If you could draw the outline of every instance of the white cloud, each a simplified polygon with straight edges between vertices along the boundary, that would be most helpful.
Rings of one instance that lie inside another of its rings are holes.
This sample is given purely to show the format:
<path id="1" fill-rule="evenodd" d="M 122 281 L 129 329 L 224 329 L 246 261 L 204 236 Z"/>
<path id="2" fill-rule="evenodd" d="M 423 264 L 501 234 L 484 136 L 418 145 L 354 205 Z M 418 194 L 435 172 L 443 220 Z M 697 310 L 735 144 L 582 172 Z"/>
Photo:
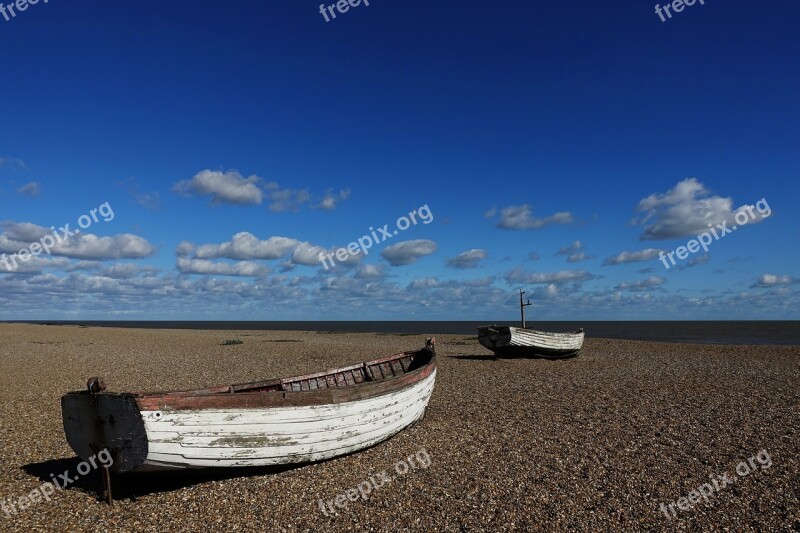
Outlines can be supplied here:
<path id="1" fill-rule="evenodd" d="M 381 253 L 382 257 L 388 261 L 393 266 L 400 266 L 410 264 L 425 256 L 432 254 L 438 249 L 435 241 L 419 239 L 421 240 L 411 240 L 397 243 L 386 248 Z"/>
<path id="2" fill-rule="evenodd" d="M 279 270 L 281 273 L 285 273 L 291 271 L 295 269 L 297 265 L 288 260 L 280 262 L 279 266 Z"/>
<path id="3" fill-rule="evenodd" d="M 38 196 L 41 192 L 42 188 L 41 183 L 36 181 L 32 181 L 18 188 L 17 187 L 17 192 L 24 195 L 32 197 Z"/>
<path id="4" fill-rule="evenodd" d="M 542 228 L 552 224 L 569 224 L 574 222 L 574 216 L 569 212 L 558 212 L 550 216 L 542 218 L 534 217 L 530 206 L 524 203 L 523 205 L 506 207 L 500 210 L 500 220 L 497 227 L 504 229 L 523 230 L 533 230 Z M 491 211 L 486 213 L 487 217 Z"/>
<path id="5" fill-rule="evenodd" d="M 666 282 L 665 278 L 657 276 L 651 276 L 646 279 L 637 281 L 630 283 L 621 283 L 616 286 L 616 290 L 643 291 L 657 287 L 665 283 Z"/>
<path id="6" fill-rule="evenodd" d="M 131 263 L 120 263 L 111 266 L 103 270 L 100 274 L 101 276 L 117 279 L 128 279 L 133 278 L 141 274 L 148 274 L 157 272 L 157 269 L 152 267 L 144 267 Z"/>
<path id="7" fill-rule="evenodd" d="M 242 261 L 234 263 L 214 262 L 202 259 L 190 259 L 183 257 L 178 257 L 177 262 L 177 268 L 183 274 L 215 275 L 253 277 L 266 276 L 270 270 L 266 267 L 250 261 Z"/>
<path id="8" fill-rule="evenodd" d="M 341 189 L 338 194 L 334 194 L 331 190 L 326 191 L 322 200 L 316 207 L 317 209 L 330 210 L 335 209 L 340 202 L 346 200 L 350 195 L 350 189 Z"/>
<path id="9" fill-rule="evenodd" d="M 122 234 L 111 237 L 100 237 L 90 234 L 80 234 L 53 248 L 53 254 L 80 259 L 93 259 L 97 260 L 116 259 L 128 259 L 149 257 L 155 253 L 156 249 L 146 240 L 136 235 L 130 234 Z"/>
<path id="10" fill-rule="evenodd" d="M 512 284 L 526 283 L 533 284 L 557 284 L 571 282 L 580 282 L 590 280 L 595 278 L 595 276 L 583 270 L 567 270 L 548 273 L 530 273 L 525 271 L 521 268 L 517 268 L 505 274 L 505 279 Z"/>
<path id="11" fill-rule="evenodd" d="M 161 197 L 160 192 L 156 191 L 150 192 L 142 192 L 139 181 L 134 177 L 128 177 L 118 182 L 117 185 L 126 189 L 126 193 L 131 196 L 136 204 L 141 206 L 148 210 L 155 211 L 161 207 Z"/>
<path id="12" fill-rule="evenodd" d="M 199 172 L 191 179 L 178 182 L 172 187 L 172 191 L 189 196 L 195 195 L 200 196 L 211 195 L 213 204 L 226 203 L 241 205 L 261 204 L 263 200 L 263 192 L 259 186 L 260 178 L 254 175 L 245 178 L 237 171 L 233 170 L 226 172 L 206 169 Z"/>
<path id="13" fill-rule="evenodd" d="M 435 277 L 425 277 L 423 278 L 416 278 L 409 284 L 408 288 L 414 290 L 434 288 L 440 286 L 439 280 Z"/>
<path id="14" fill-rule="evenodd" d="M 578 253 L 570 254 L 567 259 L 567 262 L 574 263 L 592 259 L 596 257 L 593 255 L 588 255 L 584 252 L 576 252 Z"/>
<path id="15" fill-rule="evenodd" d="M 578 239 L 570 245 L 562 247 L 555 255 L 567 255 L 567 262 L 572 263 L 592 259 L 596 256 L 593 255 L 587 255 L 585 252 L 581 251 L 583 247 L 582 243 Z"/>
<path id="16" fill-rule="evenodd" d="M 326 254 L 337 249 L 330 250 L 320 246 L 288 237 L 276 236 L 263 240 L 248 232 L 241 232 L 234 235 L 230 241 L 217 244 L 205 244 L 197 246 L 192 243 L 184 241 L 179 244 L 175 254 L 184 257 L 192 256 L 196 259 L 209 259 L 224 258 L 236 260 L 272 260 L 288 258 L 280 267 L 284 272 L 290 270 L 296 265 L 302 265 L 316 267 L 321 267 L 320 253 Z M 360 251 L 356 254 L 348 254 L 346 260 L 342 261 L 335 260 L 336 265 L 352 266 L 359 263 L 363 259 L 364 255 Z"/>
<path id="17" fill-rule="evenodd" d="M 311 244 L 307 242 L 304 242 L 299 244 L 292 254 L 291 262 L 295 264 L 310 266 L 321 266 L 320 258 L 320 254 L 324 254 L 328 251 L 325 248 Z"/>
<path id="18" fill-rule="evenodd" d="M 241 232 L 234 235 L 230 241 L 218 244 L 205 244 L 196 248 L 195 255 L 199 259 L 226 258 L 239 260 L 250 259 L 258 259 L 269 260 L 282 258 L 295 250 L 300 245 L 300 241 L 290 238 L 278 236 L 274 236 L 262 241 L 249 232 Z M 184 251 L 189 248 L 184 247 Z"/>
<path id="19" fill-rule="evenodd" d="M 27 164 L 23 160 L 6 156 L 7 157 L 0 157 L 0 167 L 6 167 L 11 168 L 17 170 L 29 171 L 30 170 Z"/>
<path id="20" fill-rule="evenodd" d="M 313 253 L 316 260 L 316 266 L 322 264 L 319 259 L 319 252 L 323 251 L 327 261 L 331 261 L 334 267 L 342 265 L 341 266 L 351 267 L 360 263 L 366 257 L 359 247 L 353 255 L 347 249 L 347 247 L 336 247 L 329 250 L 317 246 L 309 245 L 309 254 Z M 346 250 L 345 259 L 342 261 L 339 260 L 336 254 L 340 250 Z M 293 261 L 295 260 L 293 256 Z"/>
<path id="21" fill-rule="evenodd" d="M 224 203 L 240 205 L 261 205 L 266 199 L 269 210 L 274 212 L 299 211 L 302 206 L 311 202 L 312 196 L 307 188 L 299 189 L 285 188 L 273 181 L 267 182 L 255 174 L 245 178 L 237 170 L 221 171 L 214 171 L 207 169 L 199 172 L 190 179 L 180 181 L 172 187 L 171 191 L 188 196 L 211 196 L 213 205 Z M 329 210 L 335 209 L 339 203 L 350 196 L 350 189 L 342 189 L 336 194 L 332 189 L 328 189 L 319 203 L 313 206 L 318 209 Z M 139 194 L 134 190 L 134 195 L 138 204 L 150 208 L 157 207 L 161 201 L 157 193 Z"/>
<path id="22" fill-rule="evenodd" d="M 751 288 L 765 288 L 789 285 L 800 283 L 800 279 L 787 275 L 782 275 L 764 274 L 755 281 L 751 286 Z"/>
<path id="23" fill-rule="evenodd" d="M 500 290 L 493 287 L 494 277 L 489 277 L 461 280 L 440 280 L 437 276 L 429 277 L 415 278 L 406 288 L 412 290 L 445 289 L 452 291 L 454 296 L 463 296 L 471 290 L 492 287 L 493 290 Z"/>
<path id="24" fill-rule="evenodd" d="M 17 268 L 13 269 L 13 264 L 10 259 L 5 258 L 11 270 L 0 261 L 0 273 L 12 273 L 23 274 L 40 273 L 46 271 L 52 271 L 75 272 L 82 271 L 98 273 L 97 276 L 118 279 L 130 279 L 142 274 L 152 274 L 158 272 L 158 268 L 147 266 L 141 266 L 131 263 L 120 263 L 108 266 L 102 261 L 86 260 L 74 261 L 64 257 L 38 256 L 33 256 L 24 262 L 16 258 Z"/>
<path id="25" fill-rule="evenodd" d="M 152 192 L 138 193 L 134 195 L 134 199 L 135 203 L 149 210 L 153 211 L 158 210 L 161 206 L 161 201 L 160 194 L 158 191 Z"/>
<path id="26" fill-rule="evenodd" d="M 665 250 L 650 248 L 638 251 L 624 251 L 605 259 L 603 263 L 605 265 L 616 265 L 633 262 L 638 262 L 650 260 L 657 258 L 661 252 L 667 252 Z"/>
<path id="27" fill-rule="evenodd" d="M 571 244 L 567 246 L 561 247 L 555 255 L 569 255 L 574 253 L 582 249 L 582 245 L 580 241 L 576 240 Z"/>
<path id="28" fill-rule="evenodd" d="M 640 240 L 660 240 L 698 235 L 709 230 L 709 224 L 714 225 L 727 222 L 729 228 L 736 225 L 734 218 L 738 212 L 745 211 L 749 225 L 760 222 L 772 212 L 764 199 L 755 206 L 742 206 L 733 210 L 733 200 L 729 197 L 711 196 L 707 188 L 695 178 L 687 178 L 665 193 L 651 195 L 641 200 L 635 210 L 645 214 L 631 222 L 636 225 L 643 225 L 644 230 Z M 747 209 L 759 206 L 762 201 L 765 207 L 761 211 L 753 209 L 754 219 L 749 216 Z"/>
<path id="29" fill-rule="evenodd" d="M 374 279 L 383 278 L 385 275 L 385 265 L 379 264 L 365 264 L 359 266 L 356 271 L 354 277 L 358 279 Z"/>
<path id="30" fill-rule="evenodd" d="M 507 288 L 495 287 L 491 278 L 449 280 L 422 278 L 415 283 L 401 285 L 390 278 L 358 278 L 358 268 L 310 276 L 235 277 L 226 275 L 181 275 L 175 270 L 152 274 L 144 271 L 135 277 L 104 277 L 102 263 L 84 262 L 91 273 L 77 272 L 56 276 L 48 266 L 43 274 L 8 275 L 0 273 L 0 319 L 13 319 L 22 316 L 39 319 L 74 319 L 99 320 L 108 318 L 221 320 L 233 315 L 239 315 L 290 320 L 324 319 L 334 312 L 344 320 L 390 320 L 400 318 L 412 320 L 469 320 L 478 315 L 489 316 L 512 303 L 513 295 Z M 529 289 L 537 318 L 543 320 L 561 320 L 565 317 L 582 320 L 622 319 L 626 320 L 691 319 L 758 319 L 777 320 L 795 317 L 800 306 L 800 292 L 786 285 L 784 276 L 775 276 L 775 280 L 784 282 L 767 288 L 743 292 L 725 291 L 703 297 L 691 298 L 664 290 L 636 291 L 600 286 L 595 289 L 580 288 L 577 283 L 541 283 Z M 50 258 L 54 261 L 67 262 L 64 258 Z"/>
<path id="31" fill-rule="evenodd" d="M 686 263 L 686 267 L 688 268 L 696 266 L 701 265 L 709 261 L 711 257 L 710 254 L 705 254 L 705 255 L 694 257 Z"/>
<path id="32" fill-rule="evenodd" d="M 93 234 L 82 233 L 65 238 L 62 232 L 58 232 L 58 236 L 64 240 L 51 247 L 51 255 L 82 259 L 104 260 L 113 259 L 128 259 L 149 257 L 155 253 L 156 249 L 144 238 L 131 234 L 121 234 L 111 237 L 99 237 Z M 46 228 L 29 223 L 4 222 L 1 226 L 5 232 L 0 234 L 0 252 L 11 253 L 16 253 L 22 249 L 28 249 L 31 245 L 47 235 L 52 236 L 52 232 Z"/>
<path id="33" fill-rule="evenodd" d="M 265 187 L 269 201 L 269 209 L 274 212 L 299 211 L 300 207 L 311 199 L 311 196 L 307 189 L 298 190 L 287 188 L 281 188 L 277 182 L 270 182 Z"/>
<path id="34" fill-rule="evenodd" d="M 8 273 L 9 274 L 25 274 L 40 273 L 46 270 L 65 270 L 69 269 L 72 263 L 69 259 L 63 258 L 56 258 L 45 256 L 30 256 L 28 260 L 24 262 L 17 258 L 13 260 L 9 257 L 3 258 L 5 261 L 0 262 L 0 274 Z"/>
<path id="35" fill-rule="evenodd" d="M 549 300 L 557 298 L 560 295 L 557 284 L 550 284 L 548 285 L 534 288 L 531 294 L 531 297 L 537 300 Z"/>
<path id="36" fill-rule="evenodd" d="M 94 272 L 102 270 L 105 265 L 105 262 L 94 260 L 82 260 L 74 261 L 64 258 L 54 258 L 53 261 L 60 260 L 65 262 L 65 265 L 56 267 L 67 272 L 88 271 Z M 149 270 L 156 271 L 156 269 L 148 267 L 144 267 Z"/>
<path id="37" fill-rule="evenodd" d="M 446 264 L 447 267 L 458 269 L 470 269 L 479 267 L 480 263 L 488 257 L 488 251 L 481 249 L 473 249 L 466 251 L 459 254 L 453 258 L 447 259 Z"/>
<path id="38" fill-rule="evenodd" d="M 194 244 L 188 241 L 181 241 L 176 248 L 176 255 L 184 257 L 188 256 L 194 253 L 196 248 Z"/>
<path id="39" fill-rule="evenodd" d="M 0 236 L 0 243 L 4 238 L 10 241 L 14 241 L 28 243 L 39 240 L 42 237 L 52 232 L 48 229 L 29 222 L 21 222 L 5 221 L 0 224 L 4 232 Z M 0 249 L 4 248 L 1 244 Z"/>

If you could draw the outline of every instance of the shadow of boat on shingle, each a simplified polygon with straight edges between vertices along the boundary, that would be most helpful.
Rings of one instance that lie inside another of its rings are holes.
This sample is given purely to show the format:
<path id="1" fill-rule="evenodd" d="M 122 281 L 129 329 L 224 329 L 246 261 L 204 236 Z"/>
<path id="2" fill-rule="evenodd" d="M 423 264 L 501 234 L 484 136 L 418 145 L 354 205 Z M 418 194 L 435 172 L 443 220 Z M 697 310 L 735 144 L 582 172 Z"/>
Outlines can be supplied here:
<path id="1" fill-rule="evenodd" d="M 278 474 L 303 467 L 313 463 L 294 465 L 282 465 L 265 467 L 188 469 L 184 470 L 144 472 L 131 472 L 123 474 L 111 474 L 113 500 L 135 500 L 139 497 L 154 494 L 171 492 L 193 486 L 216 481 Z M 62 490 L 73 490 L 88 494 L 99 501 L 103 501 L 103 489 L 100 471 L 94 469 L 84 476 L 78 474 L 78 466 L 82 461 L 78 457 L 50 460 L 38 463 L 31 463 L 21 467 L 26 473 L 39 479 L 44 483 L 51 482 L 55 479 L 62 486 L 66 480 L 59 475 L 65 475 L 72 481 Z"/>
<path id="2" fill-rule="evenodd" d="M 495 360 L 499 359 L 497 356 L 484 354 L 469 355 L 463 354 L 465 355 L 449 355 L 444 357 L 453 359 L 470 360 L 477 360 L 481 361 L 490 360 Z"/>
<path id="3" fill-rule="evenodd" d="M 466 355 L 449 355 L 444 357 L 452 359 L 483 361 L 491 360 L 492 361 L 521 359 L 528 360 L 559 361 L 567 361 L 576 359 L 580 353 L 564 356 L 551 356 L 527 354 L 513 355 L 490 355 L 484 354 Z"/>

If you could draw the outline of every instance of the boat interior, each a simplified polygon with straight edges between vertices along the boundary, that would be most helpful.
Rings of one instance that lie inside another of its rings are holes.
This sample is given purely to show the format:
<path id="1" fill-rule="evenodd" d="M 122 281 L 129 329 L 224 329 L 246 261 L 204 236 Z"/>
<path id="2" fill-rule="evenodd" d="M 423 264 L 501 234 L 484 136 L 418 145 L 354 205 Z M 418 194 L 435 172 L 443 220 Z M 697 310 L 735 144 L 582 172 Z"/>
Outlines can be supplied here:
<path id="1" fill-rule="evenodd" d="M 139 397 L 158 396 L 168 395 L 175 396 L 194 396 L 198 395 L 288 391 L 306 391 L 351 386 L 366 382 L 380 381 L 409 373 L 425 366 L 433 360 L 435 352 L 427 347 L 421 350 L 396 354 L 367 362 L 307 375 L 300 376 L 186 391 L 141 393 L 135 395 Z"/>

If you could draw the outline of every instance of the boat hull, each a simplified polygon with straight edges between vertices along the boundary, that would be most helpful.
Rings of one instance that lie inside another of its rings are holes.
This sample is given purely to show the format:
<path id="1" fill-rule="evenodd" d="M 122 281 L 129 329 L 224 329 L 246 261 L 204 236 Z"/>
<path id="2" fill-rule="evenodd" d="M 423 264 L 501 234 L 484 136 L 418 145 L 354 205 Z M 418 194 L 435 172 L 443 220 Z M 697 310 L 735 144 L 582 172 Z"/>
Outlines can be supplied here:
<path id="1" fill-rule="evenodd" d="M 478 339 L 481 344 L 499 356 L 506 357 L 526 357 L 559 358 L 571 357 L 577 355 L 581 350 L 584 338 L 584 333 L 582 329 L 571 333 L 556 333 L 539 331 L 508 326 L 485 326 L 478 328 Z"/>
<path id="2" fill-rule="evenodd" d="M 85 460 L 105 449 L 113 460 L 110 470 L 117 472 L 216 467 L 253 467 L 305 463 L 329 459 L 361 450 L 382 442 L 424 417 L 434 387 L 436 375 L 435 352 L 431 347 L 344 368 L 305 376 L 193 391 L 165 393 L 143 393 L 71 392 L 62 397 L 62 412 L 67 440 L 78 456 Z"/>
<path id="3" fill-rule="evenodd" d="M 423 417 L 433 389 L 436 375 L 434 371 L 429 377 L 406 389 L 374 398 L 329 405 L 239 410 L 224 409 L 185 410 L 172 412 L 141 411 L 150 449 L 140 470 L 224 467 L 266 466 L 320 461 L 355 452 L 384 441 Z"/>

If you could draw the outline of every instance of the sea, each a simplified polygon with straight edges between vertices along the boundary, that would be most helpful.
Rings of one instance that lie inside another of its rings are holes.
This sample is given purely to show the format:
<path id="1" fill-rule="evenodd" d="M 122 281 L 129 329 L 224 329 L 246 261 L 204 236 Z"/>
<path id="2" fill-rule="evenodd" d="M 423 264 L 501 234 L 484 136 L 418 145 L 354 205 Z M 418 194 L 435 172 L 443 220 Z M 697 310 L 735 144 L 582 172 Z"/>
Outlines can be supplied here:
<path id="1" fill-rule="evenodd" d="M 800 345 L 800 321 L 597 321 L 577 322 L 557 321 L 542 322 L 532 321 L 525 324 L 528 328 L 547 331 L 564 332 L 584 328 L 587 337 L 599 338 L 699 344 L 796 345 Z M 519 326 L 519 323 L 499 320 L 494 322 L 490 321 L 29 321 L 7 321 L 7 322 L 83 326 L 137 328 L 219 330 L 276 330 L 319 331 L 341 333 L 355 333 L 374 332 L 411 335 L 416 334 L 452 334 L 475 336 L 477 326 L 491 324 Z"/>

